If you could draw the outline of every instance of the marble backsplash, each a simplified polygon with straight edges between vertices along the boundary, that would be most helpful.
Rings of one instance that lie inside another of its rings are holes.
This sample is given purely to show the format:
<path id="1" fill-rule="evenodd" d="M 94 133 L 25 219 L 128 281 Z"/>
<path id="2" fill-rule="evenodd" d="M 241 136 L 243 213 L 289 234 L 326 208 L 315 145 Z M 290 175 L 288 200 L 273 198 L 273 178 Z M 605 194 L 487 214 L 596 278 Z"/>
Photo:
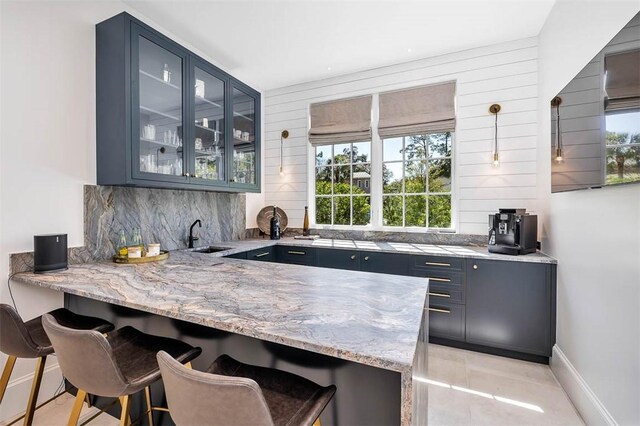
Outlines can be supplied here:
<path id="1" fill-rule="evenodd" d="M 202 228 L 194 227 L 194 235 L 200 235 L 196 244 L 202 246 L 211 243 L 245 238 L 246 230 L 246 194 L 142 188 L 85 185 L 84 190 L 84 218 L 85 248 L 93 259 L 99 260 L 109 258 L 115 253 L 119 232 L 123 229 L 129 241 L 135 227 L 140 229 L 145 244 L 153 242 L 160 243 L 163 250 L 172 250 L 186 248 L 188 243 L 189 228 L 196 219 L 201 219 Z"/>
<path id="2" fill-rule="evenodd" d="M 473 246 L 487 246 L 487 236 L 481 235 L 450 233 L 424 232 L 422 233 L 404 232 L 382 231 L 346 230 L 311 229 L 311 235 L 318 235 L 322 238 L 333 239 L 341 239 L 367 241 L 399 242 L 421 244 L 450 245 Z M 268 238 L 268 235 L 263 235 L 258 228 L 246 229 L 246 238 Z M 302 234 L 302 228 L 287 228 L 283 236 L 286 237 L 291 237 Z"/>

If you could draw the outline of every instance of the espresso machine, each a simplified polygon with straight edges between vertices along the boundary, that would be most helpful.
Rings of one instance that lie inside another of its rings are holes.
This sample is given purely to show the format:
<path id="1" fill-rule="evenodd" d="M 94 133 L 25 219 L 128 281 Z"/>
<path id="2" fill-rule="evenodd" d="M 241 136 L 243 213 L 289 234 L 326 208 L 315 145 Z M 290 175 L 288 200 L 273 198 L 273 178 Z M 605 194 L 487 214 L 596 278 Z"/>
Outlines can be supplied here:
<path id="1" fill-rule="evenodd" d="M 498 213 L 489 215 L 489 231 L 488 250 L 492 253 L 498 253 L 512 255 L 518 255 L 531 253 L 535 253 L 537 248 L 537 215 L 531 215 L 526 213 L 526 209 L 500 209 Z"/>

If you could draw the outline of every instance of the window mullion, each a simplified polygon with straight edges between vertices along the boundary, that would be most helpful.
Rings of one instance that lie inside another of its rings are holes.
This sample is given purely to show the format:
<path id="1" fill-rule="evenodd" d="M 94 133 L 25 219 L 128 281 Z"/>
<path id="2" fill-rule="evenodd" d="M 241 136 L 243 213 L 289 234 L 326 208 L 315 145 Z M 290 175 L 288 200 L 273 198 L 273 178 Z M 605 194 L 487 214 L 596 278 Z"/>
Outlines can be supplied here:
<path id="1" fill-rule="evenodd" d="M 383 226 L 383 190 L 382 188 L 383 184 L 382 172 L 383 164 L 382 151 L 382 142 L 377 131 L 379 119 L 379 94 L 374 94 L 372 100 L 372 129 L 371 152 L 370 166 L 371 170 L 371 179 L 369 189 L 371 208 L 371 226 L 375 228 Z"/>

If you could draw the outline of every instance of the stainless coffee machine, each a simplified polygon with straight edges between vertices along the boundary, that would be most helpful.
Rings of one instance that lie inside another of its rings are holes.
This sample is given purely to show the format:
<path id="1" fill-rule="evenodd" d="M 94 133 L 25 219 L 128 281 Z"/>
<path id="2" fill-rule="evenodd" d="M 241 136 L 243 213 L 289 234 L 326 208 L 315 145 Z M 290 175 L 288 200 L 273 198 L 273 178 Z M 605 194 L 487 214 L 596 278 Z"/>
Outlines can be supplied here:
<path id="1" fill-rule="evenodd" d="M 537 248 L 537 215 L 531 215 L 525 212 L 526 209 L 500 209 L 498 213 L 489 215 L 489 235 L 488 248 L 489 252 L 513 255 L 535 253 Z"/>

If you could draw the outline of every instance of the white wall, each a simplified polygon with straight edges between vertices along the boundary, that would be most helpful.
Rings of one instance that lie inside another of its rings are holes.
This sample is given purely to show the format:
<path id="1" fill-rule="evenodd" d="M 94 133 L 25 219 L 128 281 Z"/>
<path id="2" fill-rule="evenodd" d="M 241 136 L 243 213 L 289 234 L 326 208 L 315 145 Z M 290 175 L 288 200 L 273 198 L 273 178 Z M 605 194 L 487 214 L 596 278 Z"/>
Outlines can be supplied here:
<path id="1" fill-rule="evenodd" d="M 2 56 L 0 75 L 1 108 L 0 145 L 0 278 L 7 280 L 9 252 L 32 251 L 34 234 L 55 232 L 68 233 L 69 246 L 81 246 L 83 242 L 83 184 L 96 184 L 95 133 L 95 24 L 123 11 L 131 13 L 202 56 L 208 58 L 192 46 L 118 1 L 64 2 L 48 2 L 0 1 Z M 0 422 L 25 408 L 35 361 L 22 360 L 17 363 L 8 392 L 0 408 Z M 62 294 L 24 287 L 14 282 L 12 286 L 20 314 L 27 320 L 63 304 Z M 47 372 L 40 395 L 42 400 L 49 398 L 60 383 L 61 377 L 54 358 L 49 356 Z M 10 303 L 6 284 L 0 283 L 0 302 Z M 261 194 L 247 194 L 247 205 L 261 204 Z M 6 358 L 2 354 L 0 361 L 3 365 Z"/>
<path id="2" fill-rule="evenodd" d="M 265 203 L 278 205 L 286 210 L 292 227 L 301 227 L 305 207 L 310 201 L 307 189 L 309 160 L 307 136 L 307 112 L 310 103 L 452 80 L 457 80 L 457 117 L 455 154 L 456 190 L 458 197 L 458 232 L 485 235 L 488 215 L 501 207 L 524 207 L 531 211 L 537 211 L 536 147 L 537 143 L 537 38 L 530 38 L 347 75 L 273 90 L 265 92 Z M 498 102 L 503 107 L 499 117 L 501 164 L 499 170 L 490 167 L 494 130 L 494 117 L 488 113 L 489 105 Z M 279 176 L 280 132 L 287 128 L 291 134 L 284 147 L 284 176 Z"/>
<path id="3" fill-rule="evenodd" d="M 539 156 L 547 161 L 539 161 L 540 205 L 549 213 L 544 223 L 545 246 L 559 261 L 558 272 L 557 345 L 552 364 L 552 368 L 587 422 L 591 424 L 617 423 L 625 425 L 640 425 L 640 292 L 640 185 L 550 194 L 550 149 L 549 102 L 615 35 L 640 9 L 637 1 L 623 2 L 602 1 L 584 2 L 561 1 L 556 3 L 539 36 L 540 134 Z"/>

